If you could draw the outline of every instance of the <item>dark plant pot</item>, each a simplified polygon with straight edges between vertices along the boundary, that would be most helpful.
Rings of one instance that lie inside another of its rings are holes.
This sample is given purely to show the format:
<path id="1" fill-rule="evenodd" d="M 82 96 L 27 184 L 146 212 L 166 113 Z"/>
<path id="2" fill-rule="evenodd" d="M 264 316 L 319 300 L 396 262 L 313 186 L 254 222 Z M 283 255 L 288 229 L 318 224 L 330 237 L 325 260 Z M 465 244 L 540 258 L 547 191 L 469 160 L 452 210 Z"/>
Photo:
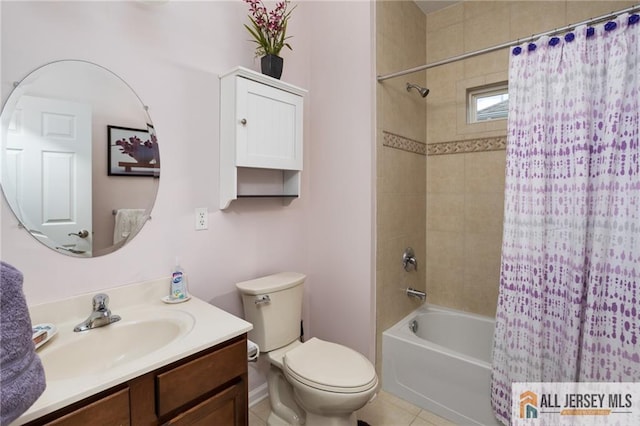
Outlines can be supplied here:
<path id="1" fill-rule="evenodd" d="M 155 158 L 155 153 L 153 149 L 145 146 L 141 146 L 137 151 L 131 154 L 131 155 L 138 163 L 147 164 Z"/>
<path id="2" fill-rule="evenodd" d="M 276 55 L 269 54 L 262 57 L 261 60 L 261 70 L 263 74 L 270 76 L 277 79 L 280 79 L 283 69 L 283 58 Z"/>

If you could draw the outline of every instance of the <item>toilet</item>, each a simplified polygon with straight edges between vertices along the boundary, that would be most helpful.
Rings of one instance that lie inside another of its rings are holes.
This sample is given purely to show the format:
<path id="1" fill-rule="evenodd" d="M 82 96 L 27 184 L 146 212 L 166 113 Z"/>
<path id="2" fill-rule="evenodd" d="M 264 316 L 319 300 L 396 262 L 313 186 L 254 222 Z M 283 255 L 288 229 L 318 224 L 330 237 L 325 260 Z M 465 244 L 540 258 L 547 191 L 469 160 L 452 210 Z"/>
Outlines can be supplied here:
<path id="1" fill-rule="evenodd" d="M 270 364 L 267 381 L 271 410 L 268 420 L 268 426 L 306 425 L 311 426 L 357 426 L 356 412 L 375 397 L 378 386 L 378 379 L 374 367 L 368 359 L 361 354 L 345 346 L 313 338 L 303 343 L 300 340 L 303 287 L 306 275 L 294 272 L 283 272 L 235 284 L 242 296 L 246 320 L 253 324 L 253 329 L 249 333 L 249 338 L 259 346 L 261 354 L 267 356 Z"/>

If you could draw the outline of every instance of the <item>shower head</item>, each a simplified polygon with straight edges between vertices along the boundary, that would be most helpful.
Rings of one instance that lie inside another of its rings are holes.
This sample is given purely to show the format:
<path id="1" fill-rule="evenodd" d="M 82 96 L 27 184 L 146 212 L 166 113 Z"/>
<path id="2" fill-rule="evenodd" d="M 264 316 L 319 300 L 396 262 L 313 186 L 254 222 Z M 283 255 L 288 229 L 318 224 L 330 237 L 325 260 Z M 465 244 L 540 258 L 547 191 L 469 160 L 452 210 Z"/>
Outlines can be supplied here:
<path id="1" fill-rule="evenodd" d="M 406 91 L 410 91 L 412 88 L 417 90 L 421 96 L 421 97 L 425 98 L 429 93 L 429 89 L 428 88 L 424 88 L 420 86 L 410 83 L 406 83 Z"/>

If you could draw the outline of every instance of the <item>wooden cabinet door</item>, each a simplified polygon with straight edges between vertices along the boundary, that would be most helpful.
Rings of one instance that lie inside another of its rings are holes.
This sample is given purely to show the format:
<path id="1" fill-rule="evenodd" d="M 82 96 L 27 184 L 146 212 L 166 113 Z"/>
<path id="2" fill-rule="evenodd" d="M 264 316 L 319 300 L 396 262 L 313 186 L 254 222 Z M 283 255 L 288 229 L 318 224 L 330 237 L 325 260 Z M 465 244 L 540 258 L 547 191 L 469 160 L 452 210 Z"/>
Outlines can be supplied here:
<path id="1" fill-rule="evenodd" d="M 236 165 L 240 167 L 248 167 L 290 170 L 302 170 L 303 108 L 303 97 L 241 77 L 236 77 L 236 124 L 237 128 L 236 137 Z"/>
<path id="2" fill-rule="evenodd" d="M 70 413 L 52 421 L 45 423 L 48 426 L 82 426 L 86 425 L 99 426 L 130 426 L 129 397 L 129 389 L 126 388 L 93 402 Z"/>
<path id="3" fill-rule="evenodd" d="M 248 416 L 245 401 L 246 397 L 242 383 L 238 383 L 227 388 L 221 392 L 216 394 L 190 409 L 182 413 L 165 423 L 166 426 L 243 426 L 248 424 Z"/>
<path id="4" fill-rule="evenodd" d="M 174 411 L 186 406 L 208 394 L 215 389 L 222 386 L 247 373 L 247 364 L 246 355 L 247 351 L 246 340 L 243 339 L 161 373 L 156 376 L 157 413 L 160 418 L 169 415 Z"/>

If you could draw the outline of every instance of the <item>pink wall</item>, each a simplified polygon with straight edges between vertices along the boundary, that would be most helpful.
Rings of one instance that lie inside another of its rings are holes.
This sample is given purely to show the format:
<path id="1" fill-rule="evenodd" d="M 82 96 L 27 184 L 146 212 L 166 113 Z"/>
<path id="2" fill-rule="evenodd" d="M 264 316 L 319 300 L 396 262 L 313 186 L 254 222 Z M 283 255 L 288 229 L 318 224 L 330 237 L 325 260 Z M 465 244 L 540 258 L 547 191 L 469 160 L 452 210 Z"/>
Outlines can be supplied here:
<path id="1" fill-rule="evenodd" d="M 24 289 L 30 305 L 168 275 L 177 255 L 188 274 L 191 293 L 241 316 L 243 311 L 233 283 L 286 269 L 308 273 L 305 306 L 306 334 L 343 343 L 373 358 L 374 349 L 373 160 L 373 71 L 371 3 L 365 2 L 300 2 L 289 27 L 294 52 L 284 52 L 285 68 L 282 80 L 310 90 L 305 106 L 305 152 L 302 197 L 284 208 L 279 200 L 246 200 L 235 202 L 224 212 L 218 210 L 218 160 L 219 74 L 239 65 L 258 69 L 245 29 L 246 7 L 243 2 L 168 2 L 157 4 L 141 2 L 2 2 L 2 101 L 6 100 L 12 83 L 46 62 L 62 59 L 85 59 L 109 68 L 130 84 L 147 105 L 161 142 L 162 171 L 160 188 L 151 220 L 131 243 L 114 254 L 91 259 L 78 259 L 60 255 L 35 242 L 17 223 L 3 199 L 0 257 L 19 268 L 25 275 Z M 194 208 L 209 207 L 209 230 L 194 231 Z"/>
<path id="2" fill-rule="evenodd" d="M 358 348 L 373 359 L 375 353 L 374 220 L 375 139 L 374 130 L 374 41 L 372 27 L 374 5 L 367 2 L 314 2 L 309 8 L 313 17 L 310 42 L 313 47 L 310 63 L 312 76 L 309 88 L 313 98 L 312 105 L 316 110 L 310 124 L 313 141 L 306 147 L 311 153 L 310 209 L 308 219 L 312 225 L 310 229 L 309 266 L 314 282 L 309 298 L 309 312 L 313 319 L 321 317 L 323 321 L 312 321 L 315 335 Z"/>

